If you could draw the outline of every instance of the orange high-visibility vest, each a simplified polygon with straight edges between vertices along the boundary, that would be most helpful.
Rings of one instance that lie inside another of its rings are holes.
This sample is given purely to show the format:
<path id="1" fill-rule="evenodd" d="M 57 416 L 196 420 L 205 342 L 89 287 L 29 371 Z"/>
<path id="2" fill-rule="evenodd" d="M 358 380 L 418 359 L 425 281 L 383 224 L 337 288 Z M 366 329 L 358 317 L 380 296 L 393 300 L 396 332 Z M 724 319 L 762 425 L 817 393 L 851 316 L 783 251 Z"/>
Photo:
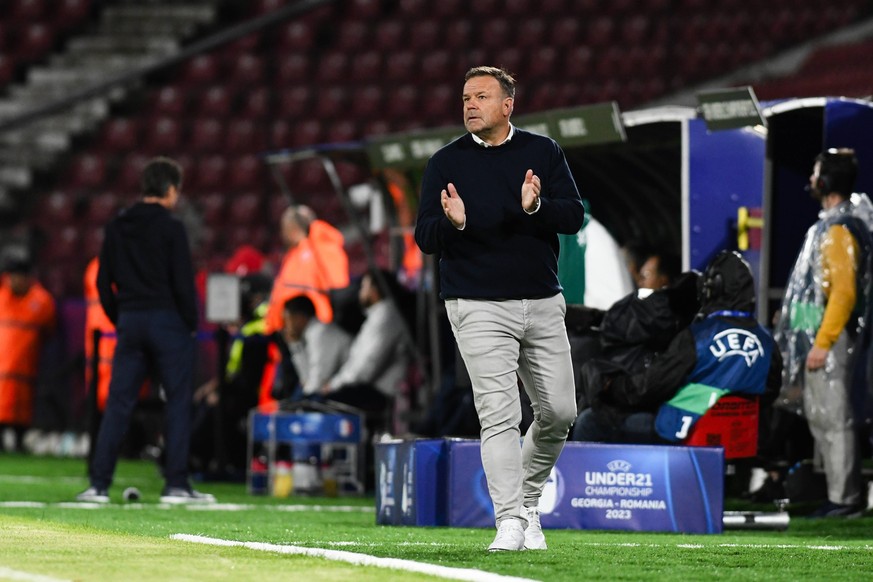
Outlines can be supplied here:
<path id="1" fill-rule="evenodd" d="M 56 315 L 55 301 L 46 289 L 35 280 L 26 294 L 20 297 L 13 294 L 9 286 L 8 277 L 4 274 L 0 288 L 0 423 L 22 426 L 29 426 L 32 420 L 34 395 L 42 340 L 54 328 Z"/>
<path id="2" fill-rule="evenodd" d="M 284 318 L 283 311 L 285 302 L 294 297 L 305 294 L 313 301 L 318 319 L 324 322 L 332 322 L 333 314 L 328 291 L 349 286 L 348 257 L 343 247 L 343 235 L 335 228 L 322 220 L 314 220 L 310 226 L 309 236 L 287 252 L 283 260 L 281 268 L 272 288 L 266 320 L 267 334 L 282 330 Z"/>

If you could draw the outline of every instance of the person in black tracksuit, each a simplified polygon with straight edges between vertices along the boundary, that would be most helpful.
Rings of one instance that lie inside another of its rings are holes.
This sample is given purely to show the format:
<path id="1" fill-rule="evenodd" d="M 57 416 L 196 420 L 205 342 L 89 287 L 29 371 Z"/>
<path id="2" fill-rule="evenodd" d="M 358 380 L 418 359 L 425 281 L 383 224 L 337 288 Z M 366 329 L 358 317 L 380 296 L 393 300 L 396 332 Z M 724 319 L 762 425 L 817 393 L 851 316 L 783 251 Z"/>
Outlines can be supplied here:
<path id="1" fill-rule="evenodd" d="M 192 490 L 188 478 L 188 463 L 192 410 L 193 375 L 197 321 L 197 313 L 193 269 L 187 235 L 181 222 L 170 214 L 181 194 L 182 170 L 178 163 L 166 158 L 155 158 L 145 166 L 142 176 L 142 199 L 107 223 L 101 254 L 97 283 L 101 306 L 116 327 L 118 337 L 107 404 L 97 441 L 90 472 L 90 487 L 76 497 L 80 501 L 106 503 L 121 443 L 130 421 L 139 390 L 151 361 L 156 366 L 166 398 L 166 462 L 164 470 L 165 484 L 160 501 L 167 503 L 210 502 L 214 497 Z"/>

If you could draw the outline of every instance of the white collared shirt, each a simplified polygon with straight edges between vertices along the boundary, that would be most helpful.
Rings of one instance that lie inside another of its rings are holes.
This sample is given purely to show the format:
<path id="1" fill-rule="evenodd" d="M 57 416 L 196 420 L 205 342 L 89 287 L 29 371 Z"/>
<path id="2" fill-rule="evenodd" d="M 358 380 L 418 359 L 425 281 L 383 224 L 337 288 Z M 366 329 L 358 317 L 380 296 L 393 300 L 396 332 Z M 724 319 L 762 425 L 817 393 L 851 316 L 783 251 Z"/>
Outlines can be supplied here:
<path id="1" fill-rule="evenodd" d="M 496 147 L 501 146 L 509 142 L 513 138 L 514 134 L 514 127 L 510 122 L 509 127 L 510 127 L 509 132 L 507 136 L 501 143 L 497 144 L 491 144 L 483 140 L 476 135 L 471 133 L 473 140 L 478 144 L 483 147 Z"/>

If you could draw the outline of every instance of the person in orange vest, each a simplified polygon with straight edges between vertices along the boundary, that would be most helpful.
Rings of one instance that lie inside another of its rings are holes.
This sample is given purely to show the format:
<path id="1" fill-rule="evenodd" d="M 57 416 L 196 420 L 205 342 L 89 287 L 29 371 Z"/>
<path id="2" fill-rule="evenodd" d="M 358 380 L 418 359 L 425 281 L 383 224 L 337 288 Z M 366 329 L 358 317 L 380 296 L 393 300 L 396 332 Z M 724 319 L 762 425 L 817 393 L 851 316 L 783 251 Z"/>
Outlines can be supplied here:
<path id="1" fill-rule="evenodd" d="M 99 348 L 97 352 L 97 375 L 96 379 L 97 399 L 97 409 L 102 412 L 105 408 L 111 375 L 112 361 L 116 343 L 115 328 L 101 307 L 96 284 L 99 261 L 98 257 L 95 257 L 87 264 L 83 280 L 83 287 L 86 306 L 85 335 L 85 371 L 86 387 L 90 391 L 93 385 L 95 330 L 100 332 Z"/>
<path id="2" fill-rule="evenodd" d="M 343 247 L 344 241 L 342 234 L 335 227 L 317 218 L 311 209 L 302 205 L 292 205 L 284 212 L 281 219 L 281 235 L 288 248 L 272 288 L 266 320 L 268 332 L 280 332 L 284 326 L 283 308 L 288 299 L 303 294 L 307 295 L 314 303 L 318 319 L 326 323 L 333 321 L 333 312 L 329 295 L 329 290 L 347 287 L 349 283 L 348 257 Z"/>
<path id="3" fill-rule="evenodd" d="M 55 301 L 49 292 L 33 277 L 31 260 L 22 253 L 7 254 L 0 286 L 0 427 L 14 429 L 16 438 L 15 448 L 20 450 L 23 433 L 32 423 L 40 350 L 46 338 L 55 327 L 56 315 Z"/>
<path id="4" fill-rule="evenodd" d="M 318 219 L 309 207 L 301 205 L 292 205 L 287 208 L 281 218 L 280 228 L 283 241 L 289 248 L 282 261 L 278 276 L 274 280 L 265 321 L 265 334 L 279 334 L 284 328 L 284 305 L 289 299 L 301 295 L 309 296 L 315 306 L 317 319 L 325 323 L 330 323 L 334 316 L 329 294 L 330 290 L 349 287 L 348 257 L 345 251 L 343 235 L 329 223 Z M 262 392 L 270 391 L 273 398 L 281 399 L 290 382 L 286 378 L 296 378 L 289 352 L 279 339 L 270 346 L 268 362 L 262 381 Z M 261 398 L 260 408 L 265 411 L 276 407 L 276 402 L 270 398 Z"/>

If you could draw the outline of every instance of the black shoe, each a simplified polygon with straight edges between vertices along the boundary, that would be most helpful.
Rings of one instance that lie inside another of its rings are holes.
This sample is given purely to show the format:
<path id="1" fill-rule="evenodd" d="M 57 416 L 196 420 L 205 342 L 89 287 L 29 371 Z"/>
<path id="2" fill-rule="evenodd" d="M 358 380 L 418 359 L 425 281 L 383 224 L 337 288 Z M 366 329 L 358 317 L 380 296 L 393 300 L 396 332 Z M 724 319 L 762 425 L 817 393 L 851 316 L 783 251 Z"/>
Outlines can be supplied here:
<path id="1" fill-rule="evenodd" d="M 760 487 L 749 495 L 750 501 L 757 503 L 765 503 L 772 502 L 777 499 L 783 499 L 787 497 L 782 481 L 778 481 L 768 476 Z"/>
<path id="2" fill-rule="evenodd" d="M 811 519 L 836 517 L 851 518 L 855 518 L 859 517 L 863 514 L 865 509 L 863 505 L 858 504 L 854 505 L 848 505 L 838 504 L 828 501 L 808 516 Z"/>
<path id="3" fill-rule="evenodd" d="M 177 504 L 206 504 L 215 503 L 216 499 L 213 495 L 206 493 L 202 493 L 189 488 L 173 487 L 167 487 L 162 492 L 160 498 L 160 503 Z"/>
<path id="4" fill-rule="evenodd" d="M 100 489 L 92 486 L 76 496 L 76 500 L 80 502 L 85 502 L 105 504 L 109 503 L 108 491 L 105 489 Z"/>

